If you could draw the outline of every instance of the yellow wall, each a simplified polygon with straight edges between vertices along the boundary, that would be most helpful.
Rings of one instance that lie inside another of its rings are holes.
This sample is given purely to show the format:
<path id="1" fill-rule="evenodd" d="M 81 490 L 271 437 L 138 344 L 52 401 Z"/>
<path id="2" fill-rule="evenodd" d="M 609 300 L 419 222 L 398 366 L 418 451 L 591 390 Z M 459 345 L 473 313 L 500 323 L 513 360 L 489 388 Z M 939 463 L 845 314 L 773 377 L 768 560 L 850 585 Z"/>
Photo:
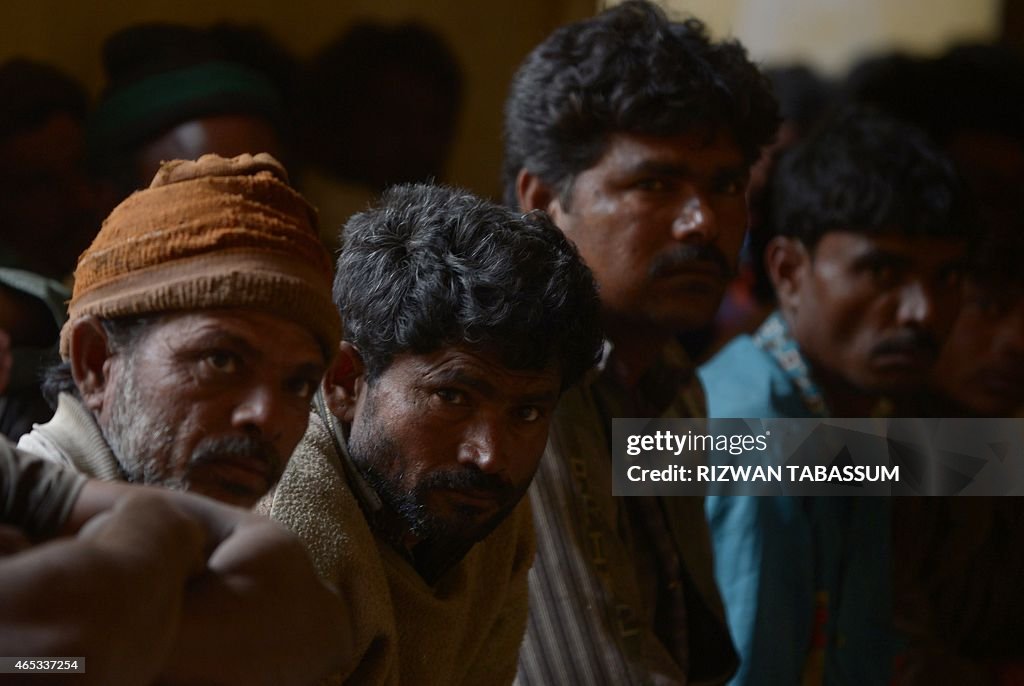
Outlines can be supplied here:
<path id="1" fill-rule="evenodd" d="M 872 52 L 896 49 L 925 54 L 939 52 L 951 42 L 967 39 L 990 40 L 998 36 L 1001 10 L 1001 0 L 665 0 L 665 4 L 675 13 L 691 13 L 707 22 L 716 36 L 735 36 L 745 44 L 753 57 L 763 63 L 780 63 L 804 61 L 832 74 L 842 73 L 855 59 Z"/>
<path id="2" fill-rule="evenodd" d="M 297 55 L 306 58 L 355 19 L 367 17 L 396 21 L 415 18 L 434 26 L 450 42 L 462 63 L 466 79 L 466 97 L 459 132 L 447 179 L 483 194 L 499 196 L 501 108 L 509 80 L 518 62 L 557 25 L 592 13 L 593 0 L 517 0 L 513 3 L 479 0 L 247 0 L 243 2 L 224 0 L 6 0 L 0 6 L 0 60 L 19 55 L 50 61 L 83 81 L 95 94 L 103 81 L 98 49 L 104 39 L 114 31 L 139 22 L 161 20 L 200 25 L 222 20 L 263 25 Z"/>
<path id="3" fill-rule="evenodd" d="M 467 80 L 466 101 L 447 179 L 483 194 L 499 196 L 501 107 L 511 74 L 521 58 L 555 26 L 591 14 L 596 0 L 431 0 L 235 0 L 4 0 L 0 5 L 0 60 L 19 54 L 55 63 L 83 81 L 95 93 L 103 81 L 98 47 L 111 32 L 141 21 L 166 20 L 200 25 L 222 20 L 263 25 L 297 55 L 305 58 L 357 18 L 368 17 L 388 20 L 419 19 L 437 28 L 449 40 L 462 62 Z M 994 36 L 998 26 L 999 0 L 665 0 L 675 14 L 690 12 L 707 20 L 716 36 L 735 35 L 745 42 L 755 59 L 765 62 L 805 59 L 825 70 L 839 72 L 856 56 L 869 50 L 897 46 L 917 51 L 936 51 L 953 38 Z"/>

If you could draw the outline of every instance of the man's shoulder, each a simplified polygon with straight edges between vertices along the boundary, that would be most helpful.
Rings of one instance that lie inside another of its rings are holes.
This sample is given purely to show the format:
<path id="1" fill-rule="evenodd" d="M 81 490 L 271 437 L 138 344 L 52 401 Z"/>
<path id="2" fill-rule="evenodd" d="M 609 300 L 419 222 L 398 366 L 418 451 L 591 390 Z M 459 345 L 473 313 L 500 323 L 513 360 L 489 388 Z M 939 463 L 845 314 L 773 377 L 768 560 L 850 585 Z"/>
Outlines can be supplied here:
<path id="1" fill-rule="evenodd" d="M 38 456 L 52 462 L 73 468 L 74 466 L 58 442 L 54 440 L 49 431 L 48 423 L 34 425 L 31 431 L 21 436 L 18 440 L 17 446 L 19 450 Z"/>
<path id="2" fill-rule="evenodd" d="M 704 384 L 707 393 L 732 386 L 746 385 L 744 377 L 766 377 L 773 373 L 775 365 L 768 354 L 756 345 L 753 338 L 746 334 L 741 334 L 733 339 L 698 369 L 698 374 Z"/>
<path id="3" fill-rule="evenodd" d="M 357 559 L 369 556 L 379 559 L 375 541 L 356 499 L 346 481 L 344 471 L 326 426 L 317 414 L 312 412 L 306 432 L 296 448 L 277 486 L 257 505 L 257 509 L 292 530 L 306 546 L 320 575 L 333 583 L 338 583 L 345 570 L 355 564 Z"/>
<path id="4" fill-rule="evenodd" d="M 708 409 L 708 416 L 714 418 L 746 418 L 778 416 L 777 401 L 790 384 L 783 371 L 765 351 L 755 345 L 752 337 L 744 334 L 735 338 L 698 370 L 698 375 L 704 387 Z"/>
<path id="5" fill-rule="evenodd" d="M 595 396 L 595 389 L 591 383 L 568 388 L 560 398 L 549 427 L 549 436 L 538 473 L 547 471 L 559 464 L 582 460 L 601 462 L 610 454 L 605 446 L 610 444 L 610 436 L 605 437 L 606 427 L 610 427 L 611 418 L 604 416 Z"/>
<path id="6" fill-rule="evenodd" d="M 383 675 L 394 669 L 397 634 L 385 567 L 377 542 L 348 483 L 327 426 L 315 412 L 311 412 L 309 424 L 276 488 L 261 501 L 256 508 L 292 530 L 307 548 L 319 576 L 332 585 L 347 605 L 354 619 L 350 638 L 357 658 L 342 670 L 340 677 L 363 683 L 386 683 Z"/>
<path id="7" fill-rule="evenodd" d="M 311 493 L 343 497 L 348 489 L 344 483 L 343 473 L 326 427 L 317 412 L 311 412 L 307 429 L 293 452 L 277 485 L 257 505 L 258 510 L 272 516 L 276 513 L 294 513 L 315 508 L 318 504 L 307 498 Z M 298 495 L 303 496 L 293 502 Z"/>
<path id="8" fill-rule="evenodd" d="M 20 449 L 83 474 L 91 478 L 109 481 L 123 480 L 121 469 L 98 425 L 88 409 L 75 397 L 68 393 L 60 393 L 56 412 L 49 422 L 34 425 L 31 431 L 21 436 L 16 447 Z"/>

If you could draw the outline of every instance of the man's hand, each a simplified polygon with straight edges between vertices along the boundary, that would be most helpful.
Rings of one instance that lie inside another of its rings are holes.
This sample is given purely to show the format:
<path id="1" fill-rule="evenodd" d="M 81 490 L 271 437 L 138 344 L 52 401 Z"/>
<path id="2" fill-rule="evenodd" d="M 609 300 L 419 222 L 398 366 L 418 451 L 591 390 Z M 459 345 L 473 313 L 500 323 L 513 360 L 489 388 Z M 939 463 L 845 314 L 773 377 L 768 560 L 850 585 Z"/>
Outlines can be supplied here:
<path id="1" fill-rule="evenodd" d="M 0 558 L 0 652 L 7 655 L 51 655 L 86 656 L 88 668 L 83 684 L 150 684 L 159 673 L 179 636 L 179 626 L 188 580 L 203 571 L 205 539 L 203 528 L 173 505 L 169 499 L 147 491 L 126 487 L 125 494 L 87 524 L 76 538 L 56 540 Z"/>
<path id="2" fill-rule="evenodd" d="M 238 525 L 232 534 L 215 550 L 208 562 L 209 572 L 189 588 L 177 646 L 164 674 L 164 683 L 188 684 L 200 681 L 211 684 L 309 684 L 346 665 L 353 658 L 351 619 L 337 595 L 319 580 L 304 547 L 289 531 L 269 520 L 254 515 Z"/>
<path id="3" fill-rule="evenodd" d="M 306 550 L 293 534 L 267 518 L 193 494 L 143 486 L 91 481 L 84 486 L 65 527 L 67 533 L 79 532 L 79 538 L 121 564 L 126 601 L 141 583 L 153 598 L 137 602 L 126 611 L 151 617 L 162 627 L 118 632 L 125 641 L 147 641 L 147 650 L 142 652 L 159 672 L 161 684 L 309 684 L 347 665 L 352 656 L 350 616 L 338 596 L 318 578 Z M 160 653 L 169 632 L 174 633 L 170 653 Z M 133 654 L 130 645 L 118 646 L 118 654 Z M 130 616 L 110 626 L 129 625 Z M 142 683 L 121 678 L 122 683 Z M 108 649 L 96 646 L 97 654 Z M 156 560 L 157 568 L 147 566 Z"/>
<path id="4" fill-rule="evenodd" d="M 305 548 L 291 532 L 264 517 L 193 494 L 117 483 L 89 482 L 82 490 L 66 529 L 89 535 L 111 505 L 132 494 L 158 498 L 201 530 L 205 566 L 198 575 L 196 567 L 180 566 L 186 561 L 178 559 L 177 573 L 192 577 L 182 598 L 182 609 L 173 651 L 163 664 L 161 682 L 172 684 L 308 684 L 344 666 L 352 657 L 350 617 L 337 595 L 318 578 Z M 193 543 L 175 543 L 171 537 L 139 541 L 140 533 L 124 532 L 124 547 L 191 548 Z"/>

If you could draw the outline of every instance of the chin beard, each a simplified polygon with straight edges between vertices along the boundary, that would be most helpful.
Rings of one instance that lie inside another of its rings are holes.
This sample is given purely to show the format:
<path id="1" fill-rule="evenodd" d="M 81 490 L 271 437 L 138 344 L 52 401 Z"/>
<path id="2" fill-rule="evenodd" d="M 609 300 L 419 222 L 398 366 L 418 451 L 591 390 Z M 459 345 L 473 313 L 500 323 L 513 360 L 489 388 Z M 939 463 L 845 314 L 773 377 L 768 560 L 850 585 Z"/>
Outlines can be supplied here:
<path id="1" fill-rule="evenodd" d="M 352 462 L 356 469 L 400 522 L 403 530 L 387 532 L 393 543 L 400 543 L 411 535 L 418 542 L 446 549 L 468 548 L 491 533 L 511 512 L 525 493 L 525 489 L 512 486 L 494 475 L 486 474 L 468 466 L 429 473 L 411 488 L 402 483 L 401 475 L 405 473 L 404 466 L 407 461 L 392 438 L 384 432 L 368 426 L 369 431 L 353 432 L 348 442 L 348 449 Z M 444 488 L 493 491 L 497 494 L 496 501 L 503 505 L 485 520 L 480 520 L 478 511 L 473 508 L 453 506 L 452 511 L 446 514 L 434 512 L 428 504 L 430 494 Z"/>

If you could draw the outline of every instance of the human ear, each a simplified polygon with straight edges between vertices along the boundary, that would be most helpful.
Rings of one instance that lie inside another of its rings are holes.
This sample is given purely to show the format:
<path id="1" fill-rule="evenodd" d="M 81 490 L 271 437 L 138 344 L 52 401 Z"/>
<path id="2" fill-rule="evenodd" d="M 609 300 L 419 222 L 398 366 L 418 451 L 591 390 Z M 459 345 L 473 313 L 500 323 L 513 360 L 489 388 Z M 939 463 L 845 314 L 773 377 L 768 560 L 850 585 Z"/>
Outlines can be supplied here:
<path id="1" fill-rule="evenodd" d="M 526 169 L 521 169 L 517 177 L 516 186 L 519 205 L 523 212 L 528 212 L 536 210 L 542 210 L 549 214 L 554 222 L 558 224 L 557 218 L 562 212 L 561 205 L 558 195 L 553 189 L 536 175 Z"/>
<path id="2" fill-rule="evenodd" d="M 107 386 L 110 382 L 110 365 L 114 356 L 107 334 L 99 318 L 91 315 L 76 320 L 71 326 L 69 345 L 69 358 L 72 376 L 85 406 L 97 414 L 102 411 Z"/>
<path id="3" fill-rule="evenodd" d="M 779 236 L 772 239 L 765 248 L 764 259 L 767 272 L 771 280 L 781 309 L 786 314 L 794 314 L 799 307 L 801 288 L 811 261 L 811 255 L 801 241 L 795 238 Z"/>
<path id="4" fill-rule="evenodd" d="M 365 386 L 365 369 L 359 350 L 348 341 L 342 341 L 339 345 L 339 353 L 325 375 L 323 382 L 324 399 L 330 412 L 343 422 L 350 423 L 354 420 L 356 403 Z"/>

